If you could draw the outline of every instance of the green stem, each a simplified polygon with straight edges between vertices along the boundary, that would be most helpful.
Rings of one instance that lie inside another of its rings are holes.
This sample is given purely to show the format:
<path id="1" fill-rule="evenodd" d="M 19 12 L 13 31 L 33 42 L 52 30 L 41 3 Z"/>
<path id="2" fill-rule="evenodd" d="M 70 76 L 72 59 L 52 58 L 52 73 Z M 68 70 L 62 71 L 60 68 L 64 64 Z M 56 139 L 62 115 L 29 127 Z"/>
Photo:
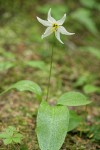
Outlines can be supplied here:
<path id="1" fill-rule="evenodd" d="M 50 82 L 52 70 L 53 57 L 53 43 L 52 45 L 52 51 L 51 56 L 50 69 L 48 82 L 47 93 L 46 101 L 48 101 L 49 94 L 50 86 Z"/>

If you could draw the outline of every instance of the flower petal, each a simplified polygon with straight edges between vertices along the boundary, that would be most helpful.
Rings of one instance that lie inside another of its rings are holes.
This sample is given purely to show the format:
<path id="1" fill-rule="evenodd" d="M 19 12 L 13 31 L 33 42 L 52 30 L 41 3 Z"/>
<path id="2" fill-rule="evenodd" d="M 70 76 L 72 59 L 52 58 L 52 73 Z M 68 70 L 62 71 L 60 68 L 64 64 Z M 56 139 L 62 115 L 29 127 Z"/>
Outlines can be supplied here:
<path id="1" fill-rule="evenodd" d="M 58 31 L 63 34 L 68 35 L 72 35 L 76 33 L 71 33 L 66 30 L 63 26 L 59 26 Z"/>
<path id="2" fill-rule="evenodd" d="M 37 16 L 37 20 L 42 24 L 45 26 L 52 26 L 52 24 L 48 21 L 42 19 L 38 17 Z"/>
<path id="3" fill-rule="evenodd" d="M 48 12 L 48 16 L 47 20 L 52 23 L 56 22 L 56 20 L 52 17 L 51 16 L 51 7 Z"/>
<path id="4" fill-rule="evenodd" d="M 57 21 L 58 25 L 62 25 L 65 21 L 66 17 L 66 14 L 64 14 L 64 15 L 61 19 Z"/>
<path id="5" fill-rule="evenodd" d="M 65 44 L 61 41 L 60 36 L 60 32 L 57 30 L 55 33 L 55 35 L 59 42 L 62 42 L 60 43 Z"/>
<path id="6" fill-rule="evenodd" d="M 45 31 L 43 35 L 42 34 L 42 39 L 48 36 L 52 33 L 53 33 L 52 28 L 53 27 L 48 27 Z"/>

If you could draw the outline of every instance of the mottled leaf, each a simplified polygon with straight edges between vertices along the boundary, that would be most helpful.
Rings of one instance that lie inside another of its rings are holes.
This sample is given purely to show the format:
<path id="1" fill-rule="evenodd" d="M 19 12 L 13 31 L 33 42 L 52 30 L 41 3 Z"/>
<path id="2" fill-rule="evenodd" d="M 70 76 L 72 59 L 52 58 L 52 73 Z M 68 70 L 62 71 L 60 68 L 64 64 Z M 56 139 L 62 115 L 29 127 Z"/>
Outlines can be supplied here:
<path id="1" fill-rule="evenodd" d="M 58 100 L 57 104 L 69 106 L 76 106 L 85 105 L 91 103 L 87 98 L 87 97 L 82 94 L 78 92 L 66 92 L 68 93 L 64 93 Z"/>
<path id="2" fill-rule="evenodd" d="M 70 110 L 69 112 L 70 118 L 69 116 L 69 121 L 68 132 L 76 128 L 80 123 L 81 121 L 82 123 L 82 118 L 80 116 L 79 117 L 75 111 Z"/>
<path id="3" fill-rule="evenodd" d="M 69 112 L 67 108 L 68 107 L 62 106 L 51 106 L 46 103 L 47 102 L 42 102 L 40 106 L 38 111 L 37 122 L 37 134 L 39 145 L 41 150 L 59 150 L 61 147 L 64 141 L 65 137 L 67 133 L 69 121 Z"/>
<path id="4" fill-rule="evenodd" d="M 42 93 L 41 88 L 35 83 L 31 81 L 27 80 L 22 80 L 20 81 L 19 81 L 11 86 L 5 91 L 2 93 L 0 94 L 2 94 L 8 91 L 8 90 L 15 89 L 19 90 L 20 91 L 29 91 L 35 93 L 40 99 L 42 95 Z"/>

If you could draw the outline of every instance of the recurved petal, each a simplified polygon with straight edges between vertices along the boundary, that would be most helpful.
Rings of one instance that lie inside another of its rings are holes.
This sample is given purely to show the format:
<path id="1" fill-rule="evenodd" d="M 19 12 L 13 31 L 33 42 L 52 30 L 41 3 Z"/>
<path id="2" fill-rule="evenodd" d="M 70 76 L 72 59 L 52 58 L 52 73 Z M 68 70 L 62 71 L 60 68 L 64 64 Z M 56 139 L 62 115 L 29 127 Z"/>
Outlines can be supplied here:
<path id="1" fill-rule="evenodd" d="M 65 21 L 66 17 L 66 14 L 64 14 L 64 15 L 61 19 L 57 21 L 58 25 L 62 25 Z"/>
<path id="2" fill-rule="evenodd" d="M 52 26 L 52 24 L 48 21 L 42 19 L 38 17 L 37 16 L 37 20 L 42 24 L 45 26 Z"/>
<path id="3" fill-rule="evenodd" d="M 62 42 L 60 43 L 65 44 L 61 41 L 60 36 L 60 32 L 57 30 L 55 33 L 55 35 L 59 42 Z"/>
<path id="4" fill-rule="evenodd" d="M 47 20 L 52 23 L 56 22 L 56 20 L 52 17 L 51 16 L 51 7 L 48 12 L 48 16 Z"/>
<path id="5" fill-rule="evenodd" d="M 43 35 L 42 34 L 42 39 L 48 36 L 53 32 L 51 27 L 48 27 L 45 31 Z"/>
<path id="6" fill-rule="evenodd" d="M 66 30 L 63 26 L 59 26 L 58 31 L 63 34 L 68 35 L 72 35 L 76 33 L 71 33 Z"/>

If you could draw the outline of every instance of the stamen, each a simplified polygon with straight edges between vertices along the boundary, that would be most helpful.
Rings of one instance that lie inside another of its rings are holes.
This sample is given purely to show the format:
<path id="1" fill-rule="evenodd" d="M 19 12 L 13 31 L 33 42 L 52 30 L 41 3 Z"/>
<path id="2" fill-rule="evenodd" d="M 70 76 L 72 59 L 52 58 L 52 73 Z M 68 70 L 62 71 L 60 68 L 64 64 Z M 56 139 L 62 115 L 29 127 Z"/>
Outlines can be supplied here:
<path id="1" fill-rule="evenodd" d="M 55 23 L 51 26 L 54 27 L 52 29 L 53 31 L 57 31 L 57 30 L 59 26 L 59 25 Z"/>

